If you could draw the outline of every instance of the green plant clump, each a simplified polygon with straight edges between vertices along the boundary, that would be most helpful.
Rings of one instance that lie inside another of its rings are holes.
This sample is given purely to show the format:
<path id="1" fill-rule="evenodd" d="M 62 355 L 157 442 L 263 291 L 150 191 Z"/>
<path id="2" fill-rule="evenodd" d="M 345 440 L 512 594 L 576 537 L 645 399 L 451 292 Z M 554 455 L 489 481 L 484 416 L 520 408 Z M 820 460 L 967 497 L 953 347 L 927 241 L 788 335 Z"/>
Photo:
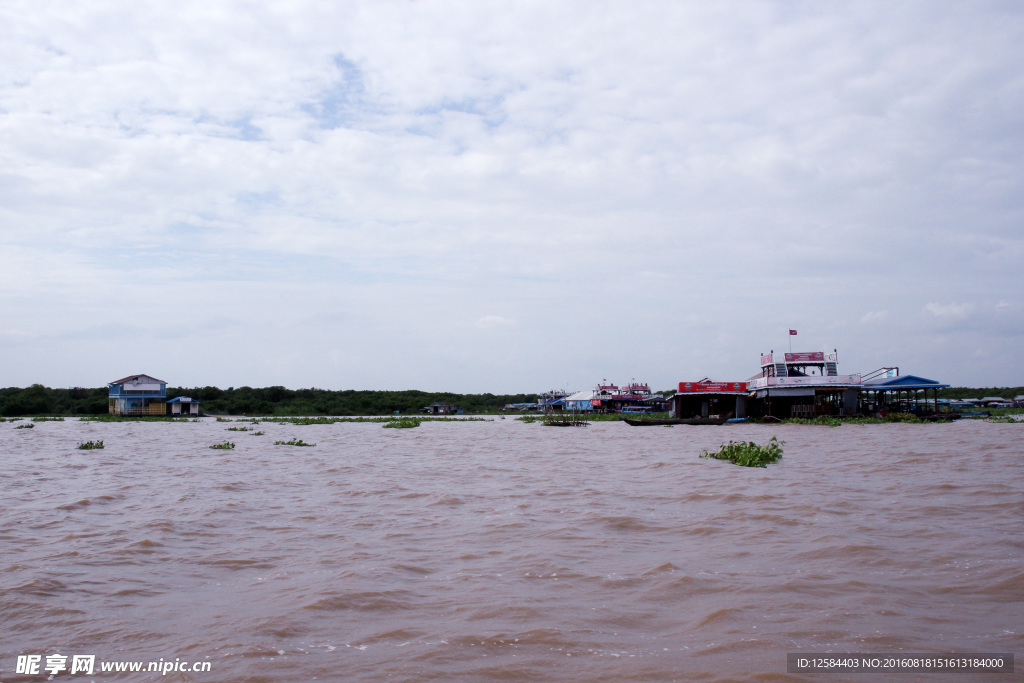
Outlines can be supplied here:
<path id="1" fill-rule="evenodd" d="M 843 420 L 834 416 L 827 416 L 823 415 L 812 418 L 792 418 L 784 420 L 783 423 L 788 424 L 795 424 L 818 425 L 833 427 L 837 427 L 843 425 Z"/>
<path id="2" fill-rule="evenodd" d="M 231 442 L 225 441 L 220 444 L 215 444 L 210 446 L 211 449 L 216 449 L 229 450 L 235 448 L 235 444 Z"/>
<path id="3" fill-rule="evenodd" d="M 741 466 L 752 467 L 765 467 L 770 463 L 778 462 L 782 455 L 782 446 L 785 442 L 778 441 L 776 437 L 772 436 L 764 447 L 753 442 L 731 442 L 722 446 L 719 451 L 712 453 L 706 450 L 701 452 L 700 457 L 727 460 Z"/>
<path id="4" fill-rule="evenodd" d="M 245 427 L 230 427 L 226 429 L 229 431 L 244 432 L 249 431 L 249 428 Z"/>
<path id="5" fill-rule="evenodd" d="M 307 443 L 300 439 L 292 439 L 288 441 L 281 441 L 279 440 L 274 442 L 275 445 L 287 445 L 294 446 L 311 447 L 317 445 L 314 443 Z"/>
<path id="6" fill-rule="evenodd" d="M 104 449 L 104 443 L 102 440 L 94 441 L 90 441 L 82 442 L 76 447 L 81 450 Z"/>
<path id="7" fill-rule="evenodd" d="M 35 417 L 32 422 L 62 421 L 64 421 L 63 417 Z"/>
<path id="8" fill-rule="evenodd" d="M 419 427 L 421 423 L 419 419 L 407 417 L 389 421 L 382 426 L 385 428 L 412 428 Z"/>
<path id="9" fill-rule="evenodd" d="M 32 423 L 26 423 L 28 424 L 19 425 L 14 429 L 29 429 L 34 428 L 35 425 Z"/>

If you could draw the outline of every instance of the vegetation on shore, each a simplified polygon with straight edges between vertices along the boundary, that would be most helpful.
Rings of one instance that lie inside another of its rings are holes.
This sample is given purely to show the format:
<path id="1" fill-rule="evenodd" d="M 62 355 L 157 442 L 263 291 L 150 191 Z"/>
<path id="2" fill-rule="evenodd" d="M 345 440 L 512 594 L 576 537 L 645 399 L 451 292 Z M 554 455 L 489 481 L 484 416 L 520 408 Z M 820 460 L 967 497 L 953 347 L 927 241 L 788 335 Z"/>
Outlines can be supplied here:
<path id="1" fill-rule="evenodd" d="M 996 423 L 1007 424 L 1011 423 L 1020 424 L 1024 424 L 1024 420 L 1019 420 L 1009 415 L 994 415 L 986 419 L 983 421 L 990 423 Z"/>
<path id="2" fill-rule="evenodd" d="M 441 401 L 460 406 L 467 413 L 497 413 L 510 403 L 531 403 L 537 401 L 538 394 L 458 394 L 449 392 L 354 390 L 337 391 L 313 388 L 292 390 L 281 386 L 254 388 L 245 386 L 224 388 L 206 387 L 168 387 L 167 397 L 189 396 L 200 401 L 203 413 L 210 414 L 289 416 L 353 416 L 403 414 L 416 414 L 422 408 L 432 403 Z M 102 416 L 108 413 L 108 387 L 88 388 L 48 388 L 38 383 L 25 388 L 12 387 L 0 388 L 0 417 L 31 416 Z M 950 399 L 992 397 L 1012 398 L 1024 394 L 1024 387 L 981 388 L 954 387 L 938 391 L 938 397 Z M 184 419 L 154 416 L 146 419 Z"/>
<path id="3" fill-rule="evenodd" d="M 1011 399 L 1019 395 L 1024 395 L 1024 387 L 1000 387 L 980 388 L 958 387 L 952 387 L 938 390 L 938 398 L 955 399 L 974 398 L 999 397 L 1007 399 Z"/>
<path id="4" fill-rule="evenodd" d="M 776 436 L 772 436 L 766 445 L 759 445 L 754 442 L 730 442 L 724 445 L 717 451 L 712 453 L 707 450 L 701 452 L 700 457 L 726 460 L 738 465 L 748 467 L 765 467 L 771 463 L 777 462 L 782 457 L 782 446 L 785 442 L 778 441 Z"/>
<path id="5" fill-rule="evenodd" d="M 257 415 L 352 416 L 401 414 L 413 414 L 434 402 L 445 402 L 459 406 L 467 413 L 496 413 L 510 403 L 536 402 L 538 394 L 460 394 L 447 392 L 359 390 L 330 390 L 313 388 L 292 390 L 281 386 L 258 388 L 244 386 L 225 389 L 206 387 L 168 387 L 167 399 L 185 395 L 200 401 L 205 414 Z M 50 388 L 35 384 L 26 388 L 0 388 L 0 416 L 26 416 L 37 415 L 60 416 L 105 415 L 108 411 L 108 388 Z"/>

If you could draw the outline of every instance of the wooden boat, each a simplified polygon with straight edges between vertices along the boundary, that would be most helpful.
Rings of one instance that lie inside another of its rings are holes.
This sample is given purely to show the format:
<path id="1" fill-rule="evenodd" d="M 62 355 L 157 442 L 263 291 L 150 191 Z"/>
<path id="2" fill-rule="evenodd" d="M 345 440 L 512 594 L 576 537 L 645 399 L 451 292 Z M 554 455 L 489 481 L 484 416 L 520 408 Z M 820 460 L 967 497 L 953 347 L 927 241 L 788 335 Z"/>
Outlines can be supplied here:
<path id="1" fill-rule="evenodd" d="M 623 419 L 622 421 L 631 426 L 668 426 L 685 423 L 683 420 L 672 418 L 667 419 L 663 418 L 650 418 L 646 419 Z"/>
<path id="2" fill-rule="evenodd" d="M 729 417 L 721 416 L 723 417 L 712 417 L 706 418 L 698 417 L 683 419 L 681 420 L 680 424 L 697 425 L 724 425 Z"/>
<path id="3" fill-rule="evenodd" d="M 703 418 L 699 417 L 691 418 L 667 418 L 631 419 L 625 419 L 622 421 L 632 426 L 659 426 L 682 425 L 720 425 L 725 424 L 728 418 L 724 417 Z"/>

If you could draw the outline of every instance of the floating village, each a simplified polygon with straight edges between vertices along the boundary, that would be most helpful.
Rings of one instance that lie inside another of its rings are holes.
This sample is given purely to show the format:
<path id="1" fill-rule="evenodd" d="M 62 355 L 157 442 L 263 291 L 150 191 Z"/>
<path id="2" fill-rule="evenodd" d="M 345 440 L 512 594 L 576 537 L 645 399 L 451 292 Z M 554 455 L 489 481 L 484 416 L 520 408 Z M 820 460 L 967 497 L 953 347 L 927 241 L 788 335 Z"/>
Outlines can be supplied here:
<path id="1" fill-rule="evenodd" d="M 898 366 L 886 366 L 864 374 L 839 374 L 838 351 L 788 352 L 776 354 L 774 350 L 760 356 L 760 372 L 742 381 L 714 381 L 708 378 L 692 381 L 681 381 L 674 395 L 653 394 L 647 384 L 633 382 L 619 386 L 602 381 L 592 390 L 573 393 L 553 391 L 543 394 L 536 404 L 513 404 L 506 407 L 510 410 L 561 411 L 637 414 L 638 420 L 625 420 L 631 424 L 714 424 L 751 419 L 777 420 L 794 418 L 884 416 L 890 413 L 910 413 L 924 419 L 955 419 L 965 416 L 988 416 L 986 409 L 1020 407 L 1024 402 L 1024 395 L 1011 401 L 1000 397 L 954 400 L 938 398 L 938 391 L 950 386 L 939 381 L 910 374 L 901 374 Z M 660 420 L 643 419 L 642 415 L 667 411 L 669 418 Z"/>
<path id="2" fill-rule="evenodd" d="M 646 383 L 633 381 L 619 386 L 604 380 L 591 390 L 574 392 L 555 390 L 542 393 L 536 402 L 507 404 L 504 411 L 570 415 L 585 420 L 587 415 L 617 413 L 629 424 L 721 424 L 755 419 L 770 421 L 795 418 L 885 416 L 890 413 L 908 413 L 924 419 L 953 419 L 972 416 L 988 416 L 988 409 L 1022 407 L 1024 396 L 952 400 L 938 398 L 938 391 L 951 385 L 912 374 L 901 374 L 898 366 L 885 366 L 864 374 L 839 374 L 838 350 L 777 353 L 773 350 L 760 356 L 760 372 L 744 380 L 720 381 L 707 378 L 681 382 L 673 395 L 654 393 Z M 167 398 L 167 382 L 141 373 L 108 383 L 108 413 L 123 416 L 152 416 L 193 417 L 202 415 L 200 401 L 186 396 Z M 464 412 L 458 405 L 437 401 L 419 410 L 429 415 L 452 415 Z M 576 424 L 579 420 L 565 419 L 565 423 Z M 656 418 L 650 416 L 655 413 L 669 416 Z"/>

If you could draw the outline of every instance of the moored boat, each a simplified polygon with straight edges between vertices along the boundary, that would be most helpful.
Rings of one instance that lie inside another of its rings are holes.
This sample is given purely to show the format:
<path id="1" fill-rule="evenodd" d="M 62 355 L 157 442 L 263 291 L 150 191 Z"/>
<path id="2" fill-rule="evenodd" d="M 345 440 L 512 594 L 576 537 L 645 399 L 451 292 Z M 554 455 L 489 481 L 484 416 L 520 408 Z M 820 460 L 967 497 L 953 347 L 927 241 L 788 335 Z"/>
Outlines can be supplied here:
<path id="1" fill-rule="evenodd" d="M 693 417 L 691 418 L 660 418 L 638 419 L 625 419 L 621 420 L 631 426 L 659 426 L 682 425 L 721 425 L 727 423 L 728 417 Z"/>

